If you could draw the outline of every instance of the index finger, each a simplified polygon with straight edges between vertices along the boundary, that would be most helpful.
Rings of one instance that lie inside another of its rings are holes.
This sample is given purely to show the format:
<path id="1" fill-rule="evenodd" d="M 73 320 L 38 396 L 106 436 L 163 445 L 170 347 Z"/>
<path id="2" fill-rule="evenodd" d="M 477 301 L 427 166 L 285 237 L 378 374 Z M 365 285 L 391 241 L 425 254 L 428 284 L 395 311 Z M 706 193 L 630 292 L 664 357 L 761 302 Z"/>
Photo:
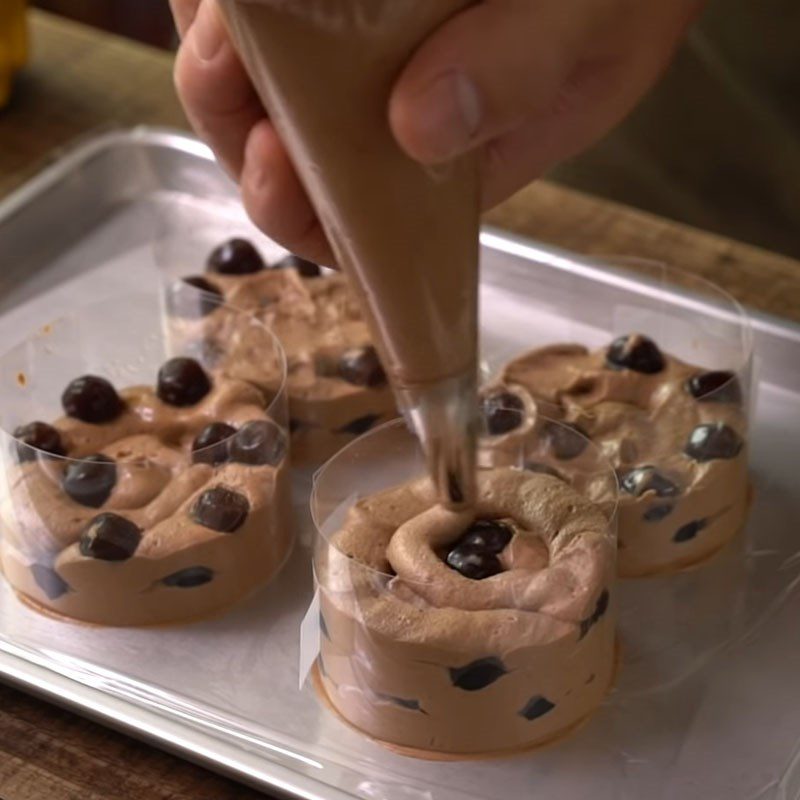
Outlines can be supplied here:
<path id="1" fill-rule="evenodd" d="M 170 5 L 178 32 L 181 38 L 183 38 L 196 17 L 197 11 L 200 4 L 201 0 L 170 0 Z"/>

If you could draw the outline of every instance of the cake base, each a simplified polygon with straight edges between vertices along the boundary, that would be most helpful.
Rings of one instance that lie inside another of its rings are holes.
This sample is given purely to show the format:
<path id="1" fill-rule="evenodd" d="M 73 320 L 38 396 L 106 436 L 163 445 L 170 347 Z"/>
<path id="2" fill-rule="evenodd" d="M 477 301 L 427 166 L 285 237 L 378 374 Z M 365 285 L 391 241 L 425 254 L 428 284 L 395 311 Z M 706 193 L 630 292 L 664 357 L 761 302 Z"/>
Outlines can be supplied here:
<path id="1" fill-rule="evenodd" d="M 318 662 L 314 662 L 311 672 L 311 682 L 320 702 L 348 727 L 397 755 L 435 762 L 478 761 L 520 757 L 556 745 L 570 737 L 589 722 L 596 709 L 565 728 L 554 733 L 545 740 L 532 744 L 513 748 L 473 753 L 452 753 L 423 749 L 389 742 L 370 735 L 345 718 L 333 704 L 324 686 L 318 667 Z M 609 693 L 616 681 L 621 658 L 621 643 L 617 637 L 614 648 L 614 663 L 609 683 L 605 690 L 605 696 Z"/>

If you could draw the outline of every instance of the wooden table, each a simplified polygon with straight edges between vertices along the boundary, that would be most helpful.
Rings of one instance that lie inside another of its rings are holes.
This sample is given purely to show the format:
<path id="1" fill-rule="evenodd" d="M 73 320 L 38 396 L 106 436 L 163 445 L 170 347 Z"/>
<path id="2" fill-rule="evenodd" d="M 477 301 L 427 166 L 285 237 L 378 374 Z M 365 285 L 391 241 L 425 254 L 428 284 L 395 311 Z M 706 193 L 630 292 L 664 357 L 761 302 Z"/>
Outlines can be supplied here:
<path id="1" fill-rule="evenodd" d="M 171 59 L 168 55 L 37 13 L 33 14 L 34 60 L 21 80 L 13 106 L 0 114 L 0 197 L 38 170 L 64 144 L 108 127 L 141 124 L 185 126 L 171 85 Z M 139 800 L 229 800 L 264 796 L 6 687 L 0 686 L 0 799 L 5 800 Z M 492 224 L 581 252 L 604 254 L 632 254 L 666 260 L 716 280 L 749 306 L 800 321 L 800 262 L 692 229 L 542 181 L 523 191 L 486 217 Z"/>

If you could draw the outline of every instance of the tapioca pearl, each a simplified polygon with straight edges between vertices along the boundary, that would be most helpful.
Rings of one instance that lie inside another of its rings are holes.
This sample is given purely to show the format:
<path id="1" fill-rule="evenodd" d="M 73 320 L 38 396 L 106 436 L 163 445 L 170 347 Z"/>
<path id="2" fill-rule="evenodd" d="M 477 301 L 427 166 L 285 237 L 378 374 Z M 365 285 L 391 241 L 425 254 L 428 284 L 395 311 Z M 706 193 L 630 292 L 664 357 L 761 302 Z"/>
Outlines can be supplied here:
<path id="1" fill-rule="evenodd" d="M 496 555 L 502 552 L 512 539 L 513 531 L 507 524 L 496 520 L 476 520 L 456 542 L 454 546 L 467 549 L 471 549 Z"/>
<path id="2" fill-rule="evenodd" d="M 243 424 L 229 444 L 229 451 L 231 460 L 237 463 L 253 466 L 278 466 L 285 457 L 287 449 L 286 435 L 273 420 L 255 420 Z"/>
<path id="3" fill-rule="evenodd" d="M 59 599 L 70 591 L 70 588 L 66 581 L 52 568 L 39 564 L 33 564 L 30 568 L 31 574 L 38 587 L 42 590 L 49 600 L 53 601 Z"/>
<path id="4" fill-rule="evenodd" d="M 233 490 L 223 486 L 216 486 L 204 491 L 195 501 L 188 512 L 192 520 L 202 526 L 218 532 L 227 533 L 232 533 L 242 527 L 246 520 L 250 510 L 250 503 L 245 496 Z"/>
<path id="5" fill-rule="evenodd" d="M 224 463 L 229 460 L 229 452 L 228 447 L 230 439 L 237 433 L 236 428 L 225 423 L 213 422 L 208 425 L 197 435 L 192 444 L 192 463 L 205 463 L 214 466 Z"/>
<path id="6" fill-rule="evenodd" d="M 157 395 L 163 402 L 176 407 L 186 407 L 198 404 L 211 390 L 211 380 L 199 362 L 193 359 L 185 357 L 176 357 L 166 362 L 159 370 L 157 380 Z"/>
<path id="7" fill-rule="evenodd" d="M 452 686 L 465 691 L 478 691 L 486 688 L 507 674 L 508 670 L 500 659 L 495 657 L 487 657 L 472 662 L 462 667 L 448 669 Z"/>
<path id="8" fill-rule="evenodd" d="M 702 463 L 714 460 L 724 460 L 736 458 L 744 447 L 743 440 L 736 431 L 725 423 L 719 422 L 704 424 L 697 426 L 690 435 L 684 450 L 685 454 L 696 461 Z"/>
<path id="9" fill-rule="evenodd" d="M 105 561 L 124 561 L 130 559 L 136 552 L 142 537 L 142 532 L 134 523 L 122 516 L 109 512 L 104 512 L 91 520 L 83 531 L 79 540 L 79 550 L 82 556 Z"/>
<path id="10" fill-rule="evenodd" d="M 481 399 L 481 409 L 486 429 L 492 437 L 509 433 L 521 427 L 525 420 L 525 405 L 522 399 L 516 394 L 504 389 L 492 391 Z"/>
<path id="11" fill-rule="evenodd" d="M 214 579 L 215 575 L 213 570 L 204 566 L 195 566 L 178 571 L 169 575 L 161 580 L 161 583 L 172 588 L 187 589 L 196 588 L 208 584 Z"/>
<path id="12" fill-rule="evenodd" d="M 381 417 L 376 414 L 368 414 L 354 420 L 336 431 L 338 433 L 350 435 L 361 435 L 373 428 L 375 424 Z"/>
<path id="13" fill-rule="evenodd" d="M 68 416 L 91 424 L 101 424 L 111 422 L 119 416 L 124 409 L 124 404 L 113 385 L 106 379 L 98 376 L 90 375 L 84 375 L 70 382 L 64 391 L 61 400 L 63 409 Z"/>
<path id="14" fill-rule="evenodd" d="M 544 716 L 553 710 L 557 705 L 541 695 L 536 695 L 530 699 L 518 713 L 523 717 L 529 721 L 533 721 Z"/>
<path id="15" fill-rule="evenodd" d="M 354 385 L 371 388 L 377 388 L 385 385 L 387 380 L 385 372 L 382 366 L 375 348 L 371 346 L 349 349 L 340 357 L 338 365 L 338 375 L 345 381 Z"/>
<path id="16" fill-rule="evenodd" d="M 301 277 L 308 278 L 313 278 L 321 276 L 322 271 L 319 265 L 294 254 L 289 254 L 271 267 L 274 269 L 283 269 L 292 268 L 296 270 Z"/>
<path id="17" fill-rule="evenodd" d="M 94 454 L 69 463 L 64 473 L 62 487 L 65 493 L 73 500 L 81 505 L 93 508 L 98 508 L 104 504 L 111 495 L 117 482 L 117 469 L 116 462 L 111 458 L 103 454 Z"/>
<path id="18" fill-rule="evenodd" d="M 213 250 L 207 259 L 206 270 L 226 275 L 245 275 L 257 273 L 265 268 L 265 263 L 259 252 L 252 243 L 242 238 L 233 238 L 223 243 Z"/>
<path id="19" fill-rule="evenodd" d="M 696 538 L 699 533 L 707 526 L 709 520 L 703 519 L 690 522 L 678 529 L 673 538 L 676 543 L 682 543 L 690 541 Z"/>
<path id="20" fill-rule="evenodd" d="M 742 389 L 738 379 L 732 371 L 706 371 L 693 375 L 686 381 L 686 390 L 697 400 L 703 402 L 717 402 L 738 405 L 742 404 Z"/>
<path id="21" fill-rule="evenodd" d="M 502 564 L 496 555 L 467 548 L 455 547 L 448 552 L 445 560 L 447 565 L 465 577 L 472 580 L 483 580 L 498 574 L 504 571 Z"/>
<path id="22" fill-rule="evenodd" d="M 543 429 L 543 436 L 555 458 L 562 461 L 574 459 L 581 455 L 588 445 L 588 438 L 584 430 L 577 425 L 569 423 L 563 423 L 547 422 Z"/>
<path id="23" fill-rule="evenodd" d="M 635 497 L 639 497 L 647 492 L 652 492 L 659 497 L 675 497 L 680 493 L 679 486 L 653 466 L 645 465 L 622 472 L 619 477 L 621 490 Z"/>
<path id="24" fill-rule="evenodd" d="M 19 462 L 35 461 L 40 452 L 48 456 L 64 456 L 66 451 L 59 431 L 51 425 L 40 421 L 35 421 L 15 428 L 12 435 L 17 441 L 16 451 Z"/>
<path id="25" fill-rule="evenodd" d="M 644 374 L 657 374 L 665 368 L 666 362 L 662 353 L 656 344 L 646 336 L 635 334 L 620 337 L 613 342 L 607 350 L 606 361 L 609 366 L 616 369 L 627 369 Z"/>

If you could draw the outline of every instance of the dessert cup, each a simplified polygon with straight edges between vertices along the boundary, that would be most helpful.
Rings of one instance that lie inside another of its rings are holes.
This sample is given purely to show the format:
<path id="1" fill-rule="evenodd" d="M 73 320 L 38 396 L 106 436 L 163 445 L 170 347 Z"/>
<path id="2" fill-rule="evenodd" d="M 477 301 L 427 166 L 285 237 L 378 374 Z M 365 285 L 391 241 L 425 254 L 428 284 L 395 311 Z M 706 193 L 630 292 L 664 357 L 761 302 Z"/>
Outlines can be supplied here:
<path id="1" fill-rule="evenodd" d="M 537 472 L 508 466 L 479 470 L 477 512 L 451 511 L 437 504 L 419 445 L 400 419 L 367 434 L 336 455 L 316 474 L 310 503 L 317 530 L 313 564 L 320 598 L 320 648 L 315 680 L 324 700 L 346 721 L 369 736 L 404 753 L 429 758 L 479 757 L 519 751 L 560 738 L 589 716 L 602 701 L 613 679 L 615 662 L 615 537 L 616 477 L 596 446 L 564 427 L 563 436 L 583 439 L 581 469 L 574 468 L 574 483 L 547 473 L 548 447 L 543 440 Z M 557 422 L 541 419 L 538 425 L 559 426 Z"/>
<path id="2" fill-rule="evenodd" d="M 212 615 L 237 602 L 276 575 L 292 547 L 284 355 L 276 338 L 254 318 L 220 304 L 214 312 L 234 322 L 242 338 L 260 349 L 263 373 L 270 376 L 270 394 L 220 368 L 217 353 L 185 350 L 159 295 L 155 293 L 120 297 L 84 307 L 46 326 L 0 358 L 3 403 L 0 466 L 1 561 L 6 579 L 21 598 L 41 611 L 89 623 L 118 626 L 176 623 Z M 173 302 L 193 302 L 194 290 L 186 298 L 172 297 Z"/>
<path id="3" fill-rule="evenodd" d="M 582 431 L 599 446 L 617 470 L 620 482 L 618 567 L 622 576 L 642 576 L 688 568 L 704 561 L 724 547 L 744 526 L 749 508 L 749 481 L 747 463 L 747 437 L 752 367 L 752 339 L 748 321 L 741 307 L 723 291 L 700 277 L 650 262 L 625 261 L 626 269 L 634 268 L 644 284 L 636 302 L 595 311 L 606 334 L 600 335 L 576 322 L 564 322 L 564 341 L 580 343 L 547 344 L 507 360 L 490 386 L 484 389 L 485 404 L 509 396 Z M 501 452 L 507 440 L 524 437 L 524 426 L 504 428 L 501 421 L 493 439 Z M 677 291 L 679 302 L 665 302 L 664 290 Z M 559 469 L 568 470 L 572 454 L 563 452 Z"/>
<path id="4" fill-rule="evenodd" d="M 192 203 L 176 210 L 181 225 L 160 236 L 156 244 L 156 258 L 170 294 L 176 291 L 185 299 L 193 287 L 197 301 L 182 308 L 172 304 L 173 325 L 188 340 L 216 347 L 229 341 L 236 331 L 220 321 L 218 313 L 203 313 L 203 297 L 207 295 L 252 313 L 278 336 L 286 352 L 288 367 L 287 394 L 290 408 L 293 463 L 298 466 L 318 466 L 361 433 L 397 416 L 395 402 L 354 295 L 343 275 L 291 256 L 237 218 L 233 209 L 220 211 L 218 224 L 199 226 L 192 220 Z M 227 345 L 223 356 L 226 370 L 252 381 L 248 371 L 261 358 L 257 350 Z"/>

